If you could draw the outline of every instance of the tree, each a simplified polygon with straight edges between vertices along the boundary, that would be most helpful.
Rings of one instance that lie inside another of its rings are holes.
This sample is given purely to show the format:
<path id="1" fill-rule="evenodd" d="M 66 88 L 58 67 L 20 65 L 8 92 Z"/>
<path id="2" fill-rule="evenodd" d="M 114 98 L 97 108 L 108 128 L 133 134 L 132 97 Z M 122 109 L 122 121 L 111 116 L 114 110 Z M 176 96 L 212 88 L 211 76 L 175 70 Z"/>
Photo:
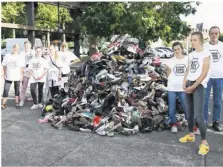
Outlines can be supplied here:
<path id="1" fill-rule="evenodd" d="M 183 3 L 181 2 L 134 2 L 130 3 L 118 2 L 111 2 L 107 3 L 101 2 L 96 3 L 87 3 L 86 8 L 83 13 L 79 18 L 81 21 L 82 31 L 88 34 L 100 37 L 108 37 L 113 34 L 123 34 L 127 33 L 135 37 L 141 38 L 145 40 L 156 41 L 159 37 L 165 41 L 169 42 L 175 39 L 180 39 L 187 35 L 189 29 L 186 24 L 186 23 L 181 21 L 180 14 L 187 15 L 191 13 L 195 13 L 195 9 L 190 6 L 192 5 L 188 2 Z"/>
<path id="2" fill-rule="evenodd" d="M 2 19 L 1 21 L 3 22 L 12 23 L 22 24 L 26 23 L 25 10 L 25 4 L 22 2 L 3 2 L 2 5 L 1 9 Z M 12 32 L 11 30 L 7 31 L 11 33 L 8 35 L 14 38 L 15 38 L 15 29 L 12 29 Z"/>
<path id="3" fill-rule="evenodd" d="M 223 34 L 221 34 L 219 38 L 219 40 L 223 42 Z"/>

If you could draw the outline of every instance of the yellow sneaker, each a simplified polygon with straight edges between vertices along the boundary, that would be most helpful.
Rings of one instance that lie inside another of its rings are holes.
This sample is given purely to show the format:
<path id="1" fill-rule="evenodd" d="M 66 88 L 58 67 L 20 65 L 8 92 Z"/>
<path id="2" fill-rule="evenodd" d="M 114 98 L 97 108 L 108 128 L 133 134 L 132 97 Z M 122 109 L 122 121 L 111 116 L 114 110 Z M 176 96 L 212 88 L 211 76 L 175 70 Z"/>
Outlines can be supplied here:
<path id="1" fill-rule="evenodd" d="M 203 144 L 202 143 L 199 147 L 199 149 L 198 154 L 201 155 L 206 155 L 209 151 L 209 145 Z"/>
<path id="2" fill-rule="evenodd" d="M 188 133 L 188 135 L 186 135 L 178 140 L 180 141 L 178 142 L 185 143 L 190 142 L 194 142 L 195 141 L 195 137 L 191 137 Z"/>

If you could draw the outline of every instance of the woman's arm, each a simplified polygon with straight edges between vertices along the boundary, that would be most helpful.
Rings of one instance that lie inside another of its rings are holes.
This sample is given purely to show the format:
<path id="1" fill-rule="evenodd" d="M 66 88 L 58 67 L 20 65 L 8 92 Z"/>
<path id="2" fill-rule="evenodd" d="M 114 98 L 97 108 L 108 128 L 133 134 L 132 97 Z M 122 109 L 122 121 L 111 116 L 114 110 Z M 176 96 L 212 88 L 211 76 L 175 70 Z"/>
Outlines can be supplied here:
<path id="1" fill-rule="evenodd" d="M 207 75 L 209 70 L 210 64 L 210 57 L 207 57 L 205 58 L 204 59 L 202 73 L 198 78 L 194 84 L 186 89 L 186 93 L 192 93 L 194 89 L 196 89 L 203 81 Z"/>
<path id="2" fill-rule="evenodd" d="M 204 58 L 203 66 L 202 73 L 196 81 L 192 86 L 194 87 L 194 89 L 201 84 L 207 75 L 209 70 L 210 64 L 210 57 L 205 57 L 207 58 Z"/>

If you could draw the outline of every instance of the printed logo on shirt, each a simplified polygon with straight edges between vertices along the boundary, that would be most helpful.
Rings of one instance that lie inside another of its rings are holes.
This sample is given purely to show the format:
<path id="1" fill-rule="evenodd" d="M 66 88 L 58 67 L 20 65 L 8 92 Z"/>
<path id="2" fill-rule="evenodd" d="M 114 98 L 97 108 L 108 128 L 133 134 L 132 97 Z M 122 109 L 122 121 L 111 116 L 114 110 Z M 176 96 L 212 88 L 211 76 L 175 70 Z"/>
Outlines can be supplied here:
<path id="1" fill-rule="evenodd" d="M 66 56 L 63 56 L 61 57 L 62 61 L 66 62 L 67 58 Z"/>
<path id="2" fill-rule="evenodd" d="M 182 64 L 177 64 L 174 68 L 173 70 L 176 76 L 184 76 L 184 75 L 186 71 L 186 65 Z"/>
<path id="3" fill-rule="evenodd" d="M 41 67 L 41 63 L 39 62 L 33 62 L 33 69 L 36 70 L 40 69 Z"/>
<path id="4" fill-rule="evenodd" d="M 27 54 L 25 57 L 26 62 L 27 61 L 30 61 L 33 57 L 33 55 L 31 54 Z"/>
<path id="5" fill-rule="evenodd" d="M 16 69 L 18 66 L 18 62 L 16 61 L 9 61 L 7 65 L 9 65 L 7 66 L 13 69 Z"/>
<path id="6" fill-rule="evenodd" d="M 213 62 L 218 62 L 221 57 L 221 55 L 218 50 L 210 50 L 210 52 L 212 56 Z"/>
<path id="7" fill-rule="evenodd" d="M 199 58 L 193 58 L 191 62 L 190 63 L 190 71 L 193 73 L 195 73 L 197 70 L 199 66 L 198 59 Z"/>

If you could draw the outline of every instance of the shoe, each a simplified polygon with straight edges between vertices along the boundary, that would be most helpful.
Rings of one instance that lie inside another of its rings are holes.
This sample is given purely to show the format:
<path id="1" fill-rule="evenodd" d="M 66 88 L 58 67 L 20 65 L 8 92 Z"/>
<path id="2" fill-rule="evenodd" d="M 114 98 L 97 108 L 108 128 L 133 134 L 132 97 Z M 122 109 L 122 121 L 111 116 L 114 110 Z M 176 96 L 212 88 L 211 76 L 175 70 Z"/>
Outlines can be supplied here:
<path id="1" fill-rule="evenodd" d="M 212 126 L 212 128 L 216 131 L 222 131 L 222 129 L 218 121 L 215 121 Z"/>
<path id="2" fill-rule="evenodd" d="M 178 142 L 185 143 L 190 142 L 194 142 L 195 141 L 195 137 L 191 137 L 188 133 L 188 135 L 186 135 L 178 140 L 180 141 Z"/>
<path id="3" fill-rule="evenodd" d="M 39 108 L 43 108 L 43 106 L 40 102 L 38 105 Z"/>
<path id="4" fill-rule="evenodd" d="M 29 109 L 38 109 L 38 106 L 39 105 L 35 104 Z"/>
<path id="5" fill-rule="evenodd" d="M 172 126 L 171 128 L 171 132 L 175 134 L 178 132 L 177 126 Z"/>
<path id="6" fill-rule="evenodd" d="M 200 135 L 200 130 L 197 128 L 195 132 L 194 130 L 194 134 L 196 135 Z"/>
<path id="7" fill-rule="evenodd" d="M 18 103 L 16 105 L 16 109 L 20 109 L 20 107 Z"/>
<path id="8" fill-rule="evenodd" d="M 201 144 L 199 147 L 199 149 L 198 154 L 201 155 L 206 155 L 209 151 L 209 145 L 207 144 Z"/>
<path id="9" fill-rule="evenodd" d="M 21 105 L 21 108 L 24 104 L 24 101 L 21 100 L 19 104 L 20 107 Z"/>

